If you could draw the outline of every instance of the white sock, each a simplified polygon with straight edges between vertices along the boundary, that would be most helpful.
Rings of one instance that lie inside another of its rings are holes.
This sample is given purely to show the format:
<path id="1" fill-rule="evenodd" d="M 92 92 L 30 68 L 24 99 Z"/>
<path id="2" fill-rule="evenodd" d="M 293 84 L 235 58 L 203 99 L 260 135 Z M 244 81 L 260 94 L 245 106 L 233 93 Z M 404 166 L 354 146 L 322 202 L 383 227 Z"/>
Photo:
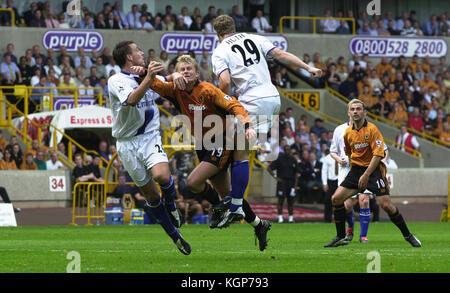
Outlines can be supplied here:
<path id="1" fill-rule="evenodd" d="M 250 223 L 249 224 L 254 227 L 258 226 L 261 221 L 259 217 L 257 216 L 256 216 L 254 221 Z"/>
<path id="2" fill-rule="evenodd" d="M 289 215 L 289 221 L 293 221 L 293 215 Z"/>
<path id="3" fill-rule="evenodd" d="M 280 222 L 283 221 L 283 216 L 282 215 L 278 215 L 278 219 Z"/>

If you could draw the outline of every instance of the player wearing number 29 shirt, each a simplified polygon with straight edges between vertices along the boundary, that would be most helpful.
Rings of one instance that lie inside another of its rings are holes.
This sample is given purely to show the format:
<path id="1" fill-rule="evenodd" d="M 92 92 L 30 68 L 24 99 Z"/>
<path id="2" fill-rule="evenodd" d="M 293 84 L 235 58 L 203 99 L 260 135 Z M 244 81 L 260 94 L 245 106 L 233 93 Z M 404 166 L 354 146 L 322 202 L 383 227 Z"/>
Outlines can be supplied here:
<path id="1" fill-rule="evenodd" d="M 244 33 L 236 33 L 234 19 L 226 15 L 221 15 L 215 19 L 214 25 L 218 38 L 221 43 L 217 46 L 212 55 L 213 71 L 218 76 L 221 90 L 227 94 L 230 94 L 231 82 L 235 84 L 236 91 L 235 95 L 250 115 L 265 115 L 267 119 L 260 119 L 254 126 L 256 132 L 261 133 L 267 133 L 273 123 L 272 119 L 272 115 L 278 115 L 280 108 L 280 99 L 279 94 L 276 88 L 272 83 L 266 60 L 267 55 L 273 57 L 285 63 L 303 68 L 317 77 L 321 77 L 321 70 L 307 65 L 297 57 L 274 46 L 272 42 L 263 36 Z"/>
<path id="2" fill-rule="evenodd" d="M 151 63 L 148 67 L 147 74 L 141 77 L 132 73 L 131 66 L 144 66 L 144 54 L 133 41 L 125 41 L 117 44 L 113 52 L 113 58 L 122 70 L 108 79 L 109 95 L 113 120 L 112 134 L 117 140 L 117 150 L 119 158 L 135 183 L 141 190 L 147 200 L 144 207 L 146 213 L 155 217 L 182 253 L 188 255 L 191 251 L 190 245 L 184 240 L 177 228 L 181 226 L 181 219 L 179 211 L 176 207 L 174 202 L 175 192 L 175 185 L 169 169 L 168 160 L 162 146 L 159 130 L 160 125 L 159 118 L 159 110 L 154 100 L 159 96 L 149 89 L 155 74 L 163 68 L 159 64 Z M 160 185 L 164 202 L 161 200 L 160 193 L 155 181 Z"/>

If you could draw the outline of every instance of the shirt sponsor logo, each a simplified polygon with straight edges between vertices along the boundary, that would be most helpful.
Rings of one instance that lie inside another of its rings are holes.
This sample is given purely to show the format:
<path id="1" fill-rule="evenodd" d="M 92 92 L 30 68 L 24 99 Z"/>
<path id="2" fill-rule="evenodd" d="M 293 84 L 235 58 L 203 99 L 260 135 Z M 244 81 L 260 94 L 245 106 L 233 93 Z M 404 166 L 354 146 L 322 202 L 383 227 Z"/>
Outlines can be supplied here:
<path id="1" fill-rule="evenodd" d="M 197 110 L 202 111 L 206 109 L 206 106 L 204 105 L 197 105 L 189 104 L 188 107 L 190 111 L 195 111 Z"/>
<path id="2" fill-rule="evenodd" d="M 358 152 L 363 152 L 363 149 L 369 146 L 369 144 L 365 142 L 363 143 L 355 144 L 354 147 L 355 151 Z"/>

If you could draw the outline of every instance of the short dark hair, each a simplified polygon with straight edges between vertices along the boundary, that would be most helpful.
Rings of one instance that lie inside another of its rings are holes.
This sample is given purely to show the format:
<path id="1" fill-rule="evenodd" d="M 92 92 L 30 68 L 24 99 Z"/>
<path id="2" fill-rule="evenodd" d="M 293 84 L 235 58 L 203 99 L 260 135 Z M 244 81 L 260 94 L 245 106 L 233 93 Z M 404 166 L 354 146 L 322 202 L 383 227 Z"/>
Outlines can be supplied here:
<path id="1" fill-rule="evenodd" d="M 116 45 L 113 51 L 113 58 L 117 65 L 121 68 L 125 65 L 126 61 L 126 55 L 131 54 L 131 50 L 130 45 L 134 43 L 133 41 L 122 41 Z"/>

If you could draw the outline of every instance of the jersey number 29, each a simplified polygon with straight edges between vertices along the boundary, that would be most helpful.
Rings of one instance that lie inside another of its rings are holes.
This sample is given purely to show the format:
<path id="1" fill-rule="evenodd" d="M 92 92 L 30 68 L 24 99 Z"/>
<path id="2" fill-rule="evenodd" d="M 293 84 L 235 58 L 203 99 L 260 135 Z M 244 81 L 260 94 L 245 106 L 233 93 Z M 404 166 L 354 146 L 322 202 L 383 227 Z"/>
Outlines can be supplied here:
<path id="1" fill-rule="evenodd" d="M 248 67 L 254 64 L 254 63 L 258 64 L 261 58 L 260 53 L 257 47 L 254 42 L 250 39 L 245 39 L 243 43 L 246 50 L 239 45 L 236 45 L 238 44 L 232 46 L 231 49 L 236 54 L 238 50 L 242 56 L 243 60 L 245 66 Z M 248 58 L 247 59 L 246 52 L 255 55 L 256 59 Z"/>

